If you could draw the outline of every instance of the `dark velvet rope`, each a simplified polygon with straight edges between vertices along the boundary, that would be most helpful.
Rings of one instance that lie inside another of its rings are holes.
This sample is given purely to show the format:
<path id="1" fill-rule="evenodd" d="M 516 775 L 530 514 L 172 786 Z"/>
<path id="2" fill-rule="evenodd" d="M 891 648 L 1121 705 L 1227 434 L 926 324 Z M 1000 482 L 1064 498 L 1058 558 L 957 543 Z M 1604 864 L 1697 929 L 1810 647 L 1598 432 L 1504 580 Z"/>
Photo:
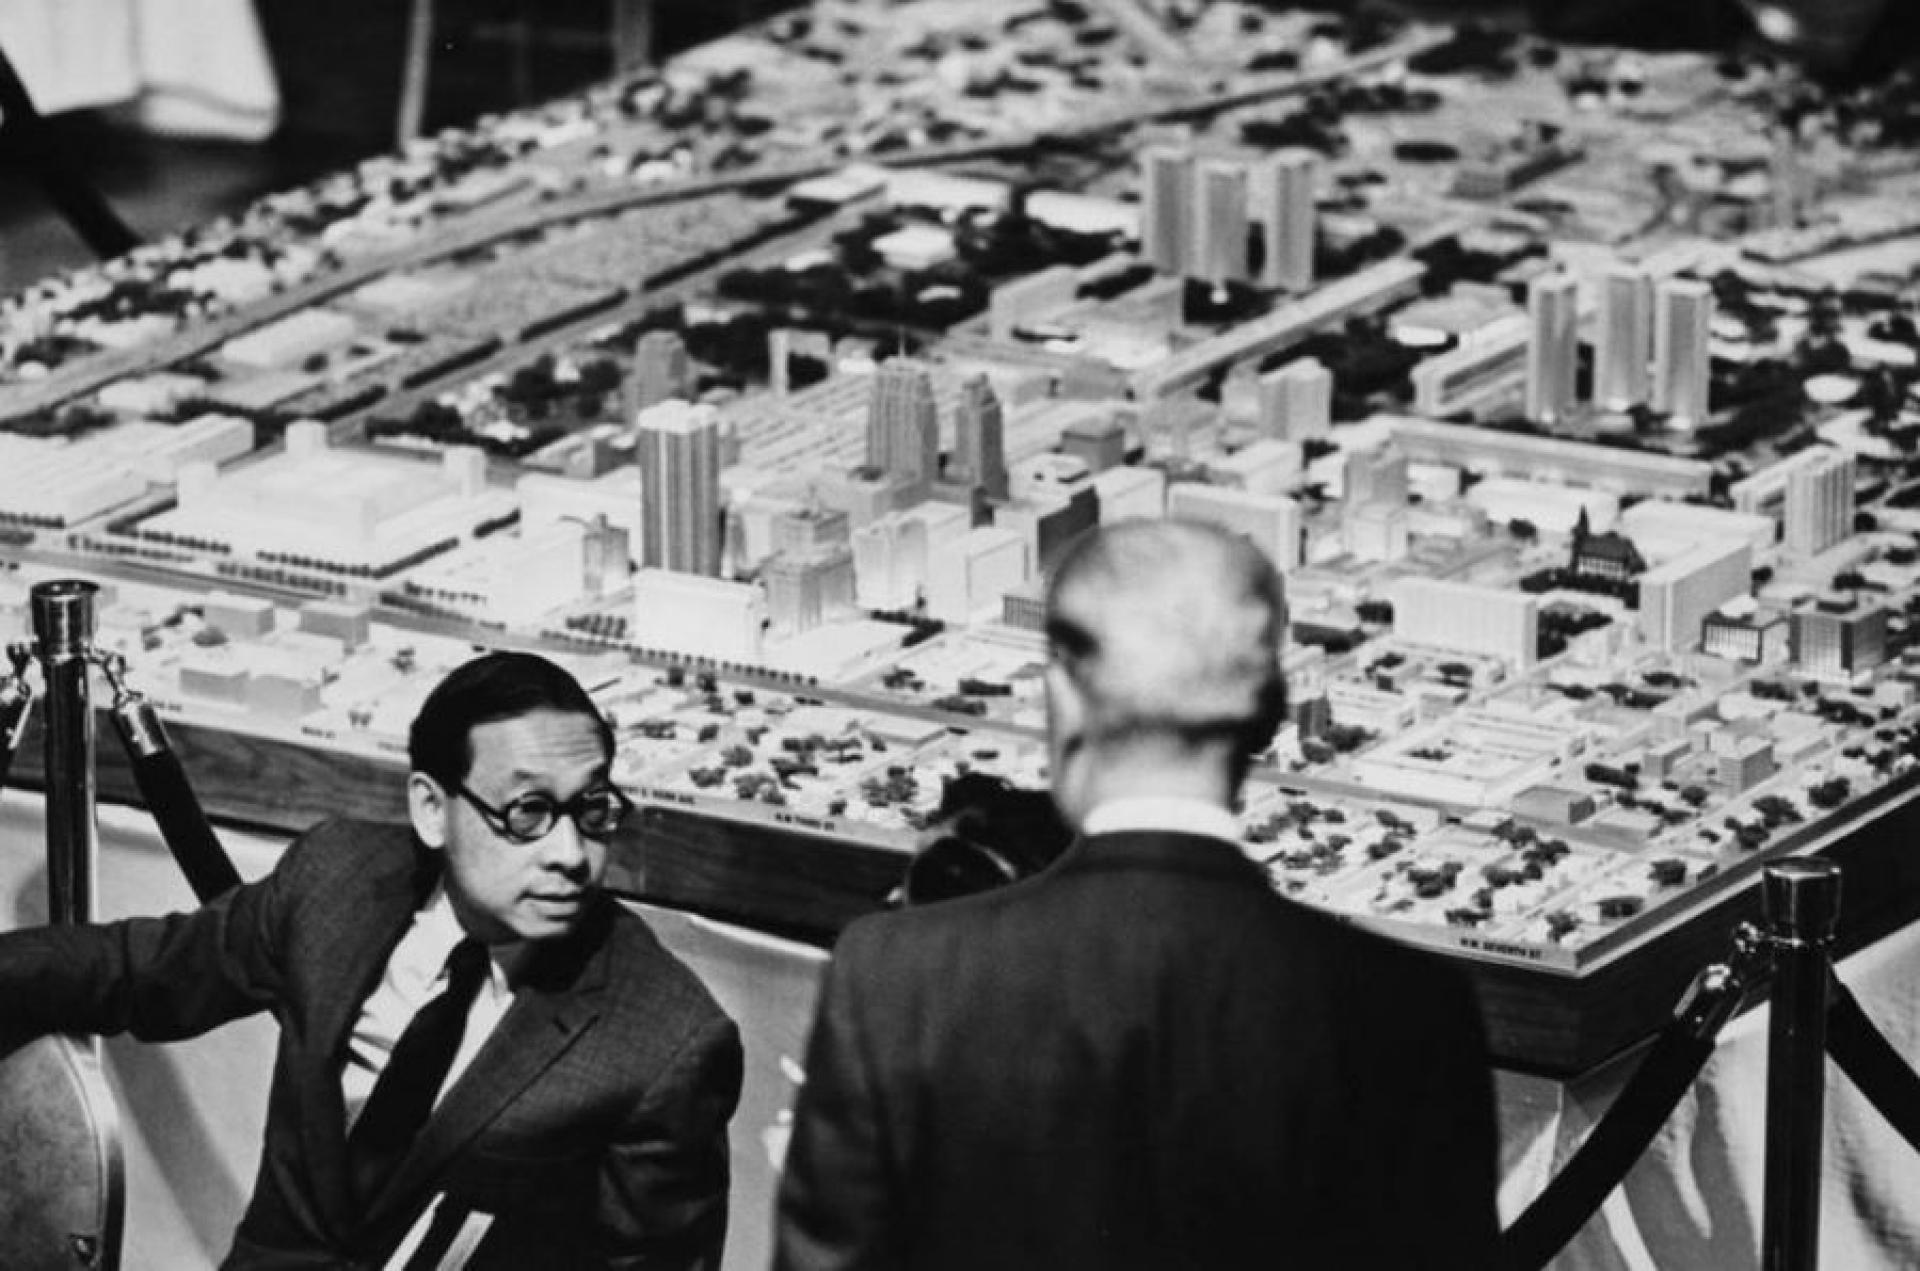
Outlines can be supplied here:
<path id="1" fill-rule="evenodd" d="M 1563 1249 L 1642 1154 L 1712 1053 L 1715 1037 L 1699 1037 L 1678 1020 L 1663 1031 L 1632 1078 L 1568 1164 L 1500 1238 L 1499 1271 L 1538 1271 Z M 1831 980 L 1826 1043 L 1829 1056 L 1909 1145 L 1920 1151 L 1920 1077 L 1866 1015 L 1853 993 L 1836 978 Z"/>
<path id="2" fill-rule="evenodd" d="M 1920 1078 L 1867 1016 L 1854 996 L 1837 978 L 1831 981 L 1826 1041 L 1828 1054 L 1874 1107 L 1909 1144 L 1920 1151 Z"/>
<path id="3" fill-rule="evenodd" d="M 197 897 L 204 904 L 240 883 L 238 872 L 217 839 L 191 787 L 176 753 L 170 747 L 145 758 L 128 750 L 136 784 L 167 845 Z"/>
<path id="4" fill-rule="evenodd" d="M 1663 1030 L 1627 1084 L 1569 1162 L 1517 1220 L 1501 1234 L 1496 1265 L 1499 1271 L 1539 1271 L 1572 1239 L 1645 1150 L 1713 1052 L 1717 1032 L 1702 1037 L 1678 1019 Z"/>

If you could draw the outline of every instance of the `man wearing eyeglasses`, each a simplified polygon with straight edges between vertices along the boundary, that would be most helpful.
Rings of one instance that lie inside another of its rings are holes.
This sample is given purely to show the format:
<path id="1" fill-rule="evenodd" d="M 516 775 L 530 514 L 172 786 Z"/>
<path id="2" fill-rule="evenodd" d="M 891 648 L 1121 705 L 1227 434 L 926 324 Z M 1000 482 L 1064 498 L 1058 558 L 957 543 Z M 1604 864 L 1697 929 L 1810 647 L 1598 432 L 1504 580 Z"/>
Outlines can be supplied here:
<path id="1" fill-rule="evenodd" d="M 632 807 L 611 781 L 612 732 L 578 681 L 550 661 L 527 653 L 490 653 L 459 667 L 429 694 L 410 730 L 409 827 L 331 821 L 295 841 L 272 872 L 187 915 L 0 935 L 0 1023 L 7 1032 L 126 1032 L 155 1041 L 193 1036 L 243 1015 L 271 1009 L 282 1027 L 257 1187 L 224 1266 L 718 1268 L 727 1219 L 728 1121 L 738 1101 L 743 1066 L 738 1031 L 690 971 L 660 945 L 643 921 L 600 892 L 608 841 Z"/>

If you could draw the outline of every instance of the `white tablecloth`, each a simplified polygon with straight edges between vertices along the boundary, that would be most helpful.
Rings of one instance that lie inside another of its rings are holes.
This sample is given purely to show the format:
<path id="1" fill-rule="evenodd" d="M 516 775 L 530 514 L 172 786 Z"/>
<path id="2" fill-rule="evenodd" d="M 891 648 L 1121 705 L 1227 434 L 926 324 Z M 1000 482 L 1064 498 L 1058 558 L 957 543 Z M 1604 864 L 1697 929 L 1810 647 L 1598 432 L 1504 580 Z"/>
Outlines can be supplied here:
<path id="1" fill-rule="evenodd" d="M 158 131 L 249 139 L 265 138 L 278 121 L 279 97 L 265 43 L 250 0 L 0 0 L 0 43 L 43 113 L 130 103 L 143 124 Z"/>
<path id="2" fill-rule="evenodd" d="M 1713 1056 L 1641 1160 L 1553 1266 L 1559 1271 L 1757 1271 L 1760 1265 L 1769 1011 L 1764 1006 L 1734 1020 L 1723 1033 Z M 1896 1271 L 1920 1267 L 1920 1158 L 1829 1061 L 1822 1191 L 1820 1265 L 1826 1271 Z M 1544 1186 L 1615 1097 L 1640 1059 L 1638 1052 L 1568 1085 L 1505 1073 L 1499 1079 L 1503 1150 L 1502 1220 L 1511 1221 Z M 1880 1030 L 1910 1063 L 1920 1064 L 1920 924 L 1915 924 L 1842 961 L 1838 972 Z"/>

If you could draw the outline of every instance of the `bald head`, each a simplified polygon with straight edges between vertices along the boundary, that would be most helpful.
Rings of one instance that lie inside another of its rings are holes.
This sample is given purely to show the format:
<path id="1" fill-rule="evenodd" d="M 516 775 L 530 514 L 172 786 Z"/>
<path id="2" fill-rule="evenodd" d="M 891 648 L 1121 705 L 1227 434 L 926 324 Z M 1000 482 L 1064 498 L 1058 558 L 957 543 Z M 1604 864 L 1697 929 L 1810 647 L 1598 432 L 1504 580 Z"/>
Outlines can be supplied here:
<path id="1" fill-rule="evenodd" d="M 1284 584 L 1267 557 L 1246 538 L 1200 522 L 1127 521 L 1091 532 L 1076 543 L 1054 575 L 1047 598 L 1047 632 L 1055 660 L 1080 696 L 1086 740 L 1095 745 L 1145 734 L 1200 736 L 1274 727 L 1284 697 L 1278 651 L 1285 624 Z"/>

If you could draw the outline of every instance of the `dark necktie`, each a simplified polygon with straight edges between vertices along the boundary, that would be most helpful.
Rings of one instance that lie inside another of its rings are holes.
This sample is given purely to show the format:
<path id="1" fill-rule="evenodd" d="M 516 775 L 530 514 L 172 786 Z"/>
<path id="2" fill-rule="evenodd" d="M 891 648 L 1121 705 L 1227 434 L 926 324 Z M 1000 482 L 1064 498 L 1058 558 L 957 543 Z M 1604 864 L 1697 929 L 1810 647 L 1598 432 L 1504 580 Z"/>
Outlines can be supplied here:
<path id="1" fill-rule="evenodd" d="M 485 946 L 469 937 L 456 945 L 447 960 L 448 983 L 443 991 L 421 1007 L 399 1038 L 348 1138 L 349 1179 L 357 1202 L 366 1206 L 406 1153 L 432 1109 L 437 1094 L 458 1051 L 469 1011 L 489 965 Z"/>

